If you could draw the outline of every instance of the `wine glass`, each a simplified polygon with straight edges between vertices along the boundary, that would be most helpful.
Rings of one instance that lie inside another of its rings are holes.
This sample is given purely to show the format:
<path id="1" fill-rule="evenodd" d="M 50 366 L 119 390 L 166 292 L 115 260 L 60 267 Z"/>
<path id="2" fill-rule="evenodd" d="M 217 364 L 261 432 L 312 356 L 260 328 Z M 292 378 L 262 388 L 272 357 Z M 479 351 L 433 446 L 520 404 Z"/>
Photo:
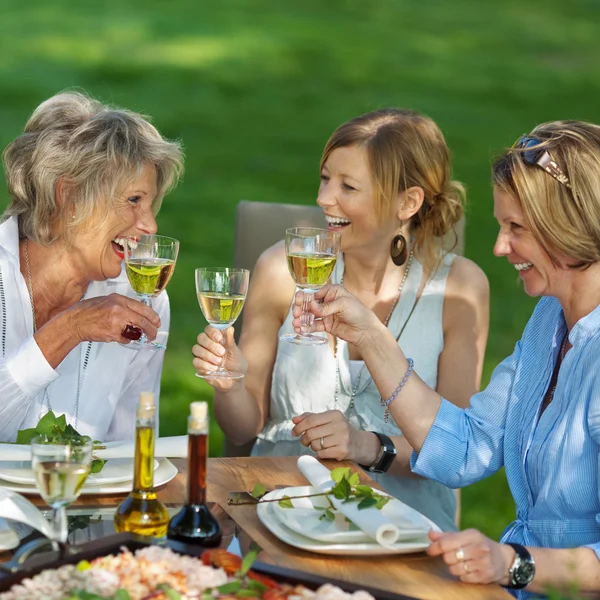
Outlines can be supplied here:
<path id="1" fill-rule="evenodd" d="M 174 271 L 179 249 L 179 241 L 169 237 L 157 235 L 144 235 L 137 238 L 131 237 L 126 239 L 124 250 L 124 256 L 126 272 L 131 286 L 141 302 L 147 306 L 151 306 L 150 299 L 160 294 L 166 287 Z M 127 326 L 122 335 L 132 340 L 127 344 L 122 344 L 125 348 L 138 349 L 164 350 L 167 346 L 156 341 L 151 342 L 139 328 L 132 326 Z"/>
<path id="2" fill-rule="evenodd" d="M 223 343 L 226 347 L 226 335 L 225 330 L 233 324 L 241 313 L 246 297 L 249 280 L 249 273 L 248 269 L 232 268 L 196 268 L 195 275 L 197 296 L 202 313 L 209 324 L 223 332 Z M 237 379 L 244 377 L 242 373 L 228 371 L 221 365 L 218 369 L 205 375 L 196 373 L 197 377 L 206 378 Z"/>
<path id="3" fill-rule="evenodd" d="M 327 343 L 327 337 L 311 334 L 314 315 L 309 311 L 310 302 L 314 299 L 314 294 L 328 282 L 336 263 L 340 245 L 341 233 L 317 228 L 300 227 L 286 230 L 285 247 L 288 267 L 297 287 L 303 291 L 303 311 L 300 318 L 301 326 L 301 334 L 290 333 L 280 336 L 280 340 L 301 345 L 315 345 Z"/>
<path id="4" fill-rule="evenodd" d="M 53 437 L 44 435 L 34 437 L 31 444 L 32 465 L 38 490 L 44 500 L 52 510 L 53 540 L 60 543 L 66 543 L 68 532 L 67 519 L 65 508 L 78 498 L 82 487 L 90 471 L 93 445 L 92 440 L 73 440 L 56 443 Z"/>

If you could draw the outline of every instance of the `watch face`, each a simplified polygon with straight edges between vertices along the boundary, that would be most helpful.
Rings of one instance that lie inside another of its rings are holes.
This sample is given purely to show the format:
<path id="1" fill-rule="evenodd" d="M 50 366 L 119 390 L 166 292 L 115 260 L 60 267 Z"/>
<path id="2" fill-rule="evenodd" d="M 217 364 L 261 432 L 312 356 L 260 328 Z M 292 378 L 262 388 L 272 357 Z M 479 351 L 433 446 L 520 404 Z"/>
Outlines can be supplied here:
<path id="1" fill-rule="evenodd" d="M 515 570 L 513 574 L 514 579 L 516 584 L 525 585 L 530 583 L 534 576 L 535 572 L 535 565 L 531 562 L 522 560 L 518 566 Z"/>

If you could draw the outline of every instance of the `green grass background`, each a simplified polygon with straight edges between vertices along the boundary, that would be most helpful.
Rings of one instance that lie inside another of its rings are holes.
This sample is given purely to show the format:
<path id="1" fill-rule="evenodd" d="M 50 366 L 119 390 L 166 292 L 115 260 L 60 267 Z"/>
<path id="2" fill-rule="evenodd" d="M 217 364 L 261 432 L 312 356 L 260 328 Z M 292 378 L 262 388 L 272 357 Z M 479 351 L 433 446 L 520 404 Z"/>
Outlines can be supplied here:
<path id="1" fill-rule="evenodd" d="M 311 204 L 316 198 L 320 152 L 328 136 L 342 121 L 377 107 L 392 105 L 416 108 L 432 116 L 444 130 L 455 157 L 455 176 L 468 184 L 469 196 L 465 253 L 485 269 L 491 284 L 491 328 L 485 364 L 484 383 L 495 364 L 510 353 L 535 303 L 520 290 L 515 272 L 505 261 L 492 258 L 492 246 L 496 232 L 489 181 L 490 158 L 542 120 L 577 118 L 600 122 L 600 4 L 594 0 L 497 1 L 329 0 L 225 0 L 221 2 L 140 0 L 81 1 L 55 0 L 0 0 L 0 147 L 19 134 L 30 112 L 41 101 L 64 88 L 81 87 L 100 99 L 149 114 L 165 136 L 182 139 L 187 153 L 185 181 L 165 202 L 158 221 L 162 232 L 182 240 L 181 256 L 169 290 L 172 306 L 172 331 L 165 362 L 161 403 L 161 434 L 183 433 L 189 401 L 213 398 L 209 387 L 193 375 L 189 351 L 203 323 L 194 293 L 193 268 L 226 264 L 232 261 L 234 209 L 240 199 Z M 496 539 L 515 513 L 503 472 L 463 492 L 463 526 L 476 526 Z M 212 431 L 212 454 L 221 453 L 221 436 L 216 425 Z M 0 209 L 7 203 L 6 189 L 1 186 Z"/>

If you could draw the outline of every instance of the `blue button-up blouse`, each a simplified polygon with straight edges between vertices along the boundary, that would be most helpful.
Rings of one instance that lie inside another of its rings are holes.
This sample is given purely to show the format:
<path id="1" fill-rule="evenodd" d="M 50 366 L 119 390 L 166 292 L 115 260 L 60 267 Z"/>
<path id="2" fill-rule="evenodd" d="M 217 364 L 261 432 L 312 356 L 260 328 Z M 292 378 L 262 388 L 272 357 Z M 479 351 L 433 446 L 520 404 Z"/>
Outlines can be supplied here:
<path id="1" fill-rule="evenodd" d="M 600 438 L 600 306 L 576 323 L 568 336 L 573 348 L 567 353 L 561 366 L 553 399 L 540 418 L 540 408 L 548 387 L 566 329 L 562 308 L 555 298 L 543 298 L 538 304 L 511 356 L 504 360 L 495 370 L 487 388 L 473 397 L 469 408 L 464 410 L 444 400 L 419 454 L 413 452 L 411 463 L 414 472 L 452 487 L 463 487 L 491 475 L 504 465 L 509 485 L 516 504 L 516 519 L 506 529 L 501 540 L 537 547 L 562 548 L 590 546 L 600 559 L 599 450 Z M 529 594 L 521 592 L 517 597 L 526 598 Z"/>

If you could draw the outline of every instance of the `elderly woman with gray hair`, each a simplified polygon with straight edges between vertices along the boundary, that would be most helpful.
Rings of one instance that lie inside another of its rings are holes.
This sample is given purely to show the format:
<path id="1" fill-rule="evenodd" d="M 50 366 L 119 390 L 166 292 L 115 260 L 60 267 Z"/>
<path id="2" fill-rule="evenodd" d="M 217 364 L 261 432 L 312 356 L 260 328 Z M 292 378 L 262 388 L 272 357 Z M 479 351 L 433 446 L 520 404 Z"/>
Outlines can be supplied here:
<path id="1" fill-rule="evenodd" d="M 13 441 L 19 429 L 34 426 L 44 412 L 66 413 L 68 422 L 94 439 L 122 439 L 132 437 L 135 407 L 140 390 L 152 390 L 158 395 L 163 357 L 162 352 L 132 352 L 113 342 L 128 342 L 121 334 L 127 325 L 139 327 L 153 340 L 158 330 L 169 331 L 169 304 L 165 291 L 154 301 L 154 310 L 135 300 L 122 269 L 124 237 L 156 233 L 155 215 L 165 194 L 176 184 L 182 171 L 182 152 L 178 143 L 165 140 L 142 115 L 106 106 L 81 93 L 61 93 L 40 104 L 27 123 L 24 132 L 5 148 L 3 160 L 11 200 L 0 225 L 0 441 Z"/>

